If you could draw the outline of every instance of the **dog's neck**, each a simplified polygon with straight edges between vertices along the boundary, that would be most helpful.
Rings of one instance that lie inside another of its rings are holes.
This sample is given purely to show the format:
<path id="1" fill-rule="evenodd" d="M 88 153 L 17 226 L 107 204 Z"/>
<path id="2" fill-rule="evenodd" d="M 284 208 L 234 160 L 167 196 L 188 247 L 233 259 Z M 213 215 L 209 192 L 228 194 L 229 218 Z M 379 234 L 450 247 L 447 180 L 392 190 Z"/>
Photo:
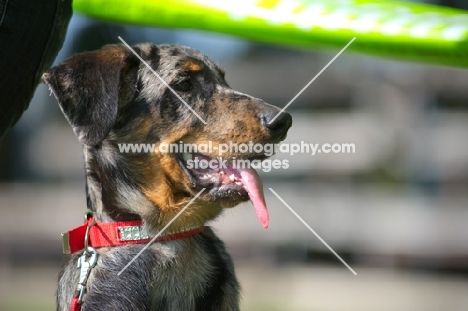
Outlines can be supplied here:
<path id="1" fill-rule="evenodd" d="M 97 180 L 90 178 L 87 174 L 86 179 L 86 192 L 87 208 L 93 211 L 93 214 L 96 220 L 96 221 L 103 222 L 126 221 L 127 220 L 141 220 L 141 217 L 134 213 L 128 212 L 121 208 L 112 204 L 108 204 L 103 203 L 112 201 L 102 197 L 102 184 Z"/>
<path id="2" fill-rule="evenodd" d="M 126 189 L 128 193 L 123 193 L 123 189 L 119 188 L 125 187 L 125 183 L 121 183 L 117 168 L 110 167 L 106 168 L 100 159 L 102 155 L 98 150 L 93 147 L 85 146 L 84 151 L 86 179 L 86 196 L 88 209 L 92 210 L 96 220 L 102 222 L 107 222 L 131 220 L 139 220 L 142 218 L 136 213 L 132 212 L 131 207 L 125 205 L 130 198 L 125 199 L 125 195 L 129 196 L 135 193 L 130 193 L 132 189 Z M 130 199 L 136 201 L 135 196 Z M 113 170 L 113 174 L 108 170 Z"/>
<path id="3" fill-rule="evenodd" d="M 166 226 L 181 206 L 166 197 L 172 194 L 166 191 L 161 194 L 165 202 L 156 202 L 145 195 L 138 173 L 128 160 L 121 155 L 104 141 L 101 146 L 85 146 L 84 151 L 85 161 L 87 201 L 88 208 L 94 212 L 95 219 L 100 222 L 110 222 L 132 220 L 143 220 L 148 229 L 156 232 Z M 194 203 L 191 207 L 194 212 L 179 217 L 170 225 L 169 230 L 177 230 L 193 226 L 197 227 L 202 226 L 208 221 L 215 218 L 221 212 L 222 208 L 216 204 L 206 207 L 205 203 L 202 205 Z"/>

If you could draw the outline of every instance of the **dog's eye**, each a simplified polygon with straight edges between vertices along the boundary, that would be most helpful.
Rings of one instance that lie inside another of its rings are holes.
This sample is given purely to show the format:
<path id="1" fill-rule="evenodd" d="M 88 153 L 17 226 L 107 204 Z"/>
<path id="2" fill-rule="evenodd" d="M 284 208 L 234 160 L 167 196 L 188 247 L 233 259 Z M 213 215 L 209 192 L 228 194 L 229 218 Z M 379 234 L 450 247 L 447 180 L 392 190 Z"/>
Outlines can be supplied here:
<path id="1" fill-rule="evenodd" d="M 187 80 L 180 82 L 175 85 L 174 89 L 181 92 L 186 92 L 191 90 L 192 89 L 192 85 L 189 80 Z"/>

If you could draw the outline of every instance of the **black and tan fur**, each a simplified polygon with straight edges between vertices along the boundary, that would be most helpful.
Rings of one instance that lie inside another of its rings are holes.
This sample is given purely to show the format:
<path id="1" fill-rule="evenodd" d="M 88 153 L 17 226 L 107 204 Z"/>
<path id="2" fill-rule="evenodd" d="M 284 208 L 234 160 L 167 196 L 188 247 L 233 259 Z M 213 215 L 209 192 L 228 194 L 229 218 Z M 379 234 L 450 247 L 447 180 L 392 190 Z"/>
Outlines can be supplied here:
<path id="1" fill-rule="evenodd" d="M 129 49 L 120 45 L 107 46 L 101 50 L 79 54 L 51 69 L 43 75 L 43 80 L 53 92 L 79 140 L 83 143 L 87 184 L 87 202 L 99 222 L 142 219 L 150 231 L 157 232 L 175 216 L 201 188 L 208 188 L 167 230 L 172 231 L 191 225 L 202 225 L 218 216 L 223 207 L 231 207 L 249 199 L 245 193 L 220 190 L 192 179 L 183 169 L 177 155 L 156 153 L 119 153 L 118 143 L 151 143 L 155 144 L 179 142 L 202 143 L 210 141 L 215 143 L 242 142 L 270 143 L 282 140 L 291 124 L 291 117 L 285 112 L 272 124 L 267 123 L 278 113 L 279 109 L 251 96 L 232 90 L 226 83 L 223 70 L 201 53 L 189 48 L 172 45 L 155 45 L 147 43 L 132 47 L 208 124 L 203 124 Z M 223 244 L 208 226 L 203 232 L 189 238 L 155 243 L 118 277 L 117 273 L 143 248 L 144 244 L 98 249 L 100 257 L 88 281 L 88 288 L 81 310 L 141 310 L 202 311 L 239 310 L 239 288 L 232 261 Z M 78 280 L 75 254 L 60 274 L 57 298 L 58 310 L 68 311 Z M 224 157 L 263 158 L 257 154 L 228 154 Z"/>

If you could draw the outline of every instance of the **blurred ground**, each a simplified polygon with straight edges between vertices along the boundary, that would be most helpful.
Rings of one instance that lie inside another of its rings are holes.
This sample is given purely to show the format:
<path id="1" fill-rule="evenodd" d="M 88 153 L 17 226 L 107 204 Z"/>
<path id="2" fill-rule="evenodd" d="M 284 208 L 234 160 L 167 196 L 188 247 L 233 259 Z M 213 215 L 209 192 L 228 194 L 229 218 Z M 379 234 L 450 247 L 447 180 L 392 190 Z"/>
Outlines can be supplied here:
<path id="1" fill-rule="evenodd" d="M 272 222 L 268 231 L 264 231 L 257 222 L 252 208 L 249 203 L 227 211 L 213 224 L 220 237 L 224 240 L 235 261 L 236 270 L 243 288 L 243 311 L 307 311 L 350 310 L 417 311 L 468 310 L 468 284 L 466 276 L 455 273 L 441 273 L 440 267 L 450 263 L 454 268 L 461 264 L 454 259 L 466 254 L 466 217 L 454 210 L 452 219 L 445 219 L 444 225 L 434 220 L 441 218 L 436 215 L 420 216 L 418 226 L 402 221 L 410 211 L 393 202 L 395 209 L 390 213 L 365 208 L 356 210 L 356 206 L 368 206 L 373 204 L 350 204 L 350 199 L 344 192 L 331 194 L 316 190 L 314 196 L 317 202 L 306 209 L 299 205 L 303 198 L 290 196 L 291 189 L 277 187 L 283 196 L 325 240 L 343 256 L 358 274 L 354 275 L 325 249 L 321 243 L 271 195 L 267 194 Z M 23 184 L 13 185 L 0 190 L 0 205 L 2 209 L 0 224 L 0 311 L 53 310 L 57 275 L 61 261 L 67 257 L 61 254 L 59 232 L 77 225 L 82 216 L 82 185 L 78 183 L 66 187 Z M 451 224 L 458 226 L 459 240 L 451 239 L 451 243 L 460 243 L 459 253 L 449 255 L 450 247 L 444 248 L 445 237 L 437 235 L 437 226 L 447 227 Z M 323 226 L 336 213 L 349 216 L 332 226 Z M 343 201 L 347 209 L 341 209 L 339 204 L 323 204 L 319 202 Z M 388 196 L 370 199 L 382 203 Z M 381 220 L 379 224 L 370 223 L 367 219 Z M 406 246 L 400 249 L 401 241 L 406 241 Z M 370 198 L 364 194 L 356 198 Z M 451 257 L 454 262 L 444 262 Z M 30 219 L 26 227 L 24 219 Z"/>
<path id="2" fill-rule="evenodd" d="M 310 266 L 297 266 L 275 267 L 262 264 L 236 261 L 236 270 L 243 288 L 243 297 L 242 310 L 251 311 L 336 311 L 340 310 L 353 311 L 440 311 L 444 310 L 463 311 L 468 309 L 468 285 L 465 280 L 452 276 L 435 276 L 422 273 L 389 269 L 354 267 L 359 274 L 355 277 L 344 268 L 318 265 Z M 7 269 L 4 266 L 0 268 L 0 277 L 2 281 L 0 285 L 0 307 L 1 311 L 54 310 L 54 297 L 58 267 L 42 266 Z"/>

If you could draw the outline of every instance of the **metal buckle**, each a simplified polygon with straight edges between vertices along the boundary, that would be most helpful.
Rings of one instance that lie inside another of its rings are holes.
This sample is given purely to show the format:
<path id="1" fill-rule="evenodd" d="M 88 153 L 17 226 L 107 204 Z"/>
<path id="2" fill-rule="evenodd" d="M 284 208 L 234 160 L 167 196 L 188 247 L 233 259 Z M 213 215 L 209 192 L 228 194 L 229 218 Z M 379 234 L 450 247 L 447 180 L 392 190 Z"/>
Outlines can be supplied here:
<path id="1" fill-rule="evenodd" d="M 62 245 L 63 253 L 66 254 L 71 254 L 71 251 L 69 243 L 69 233 L 67 232 L 63 233 L 61 233 L 62 241 Z"/>
<path id="2" fill-rule="evenodd" d="M 86 284 L 89 277 L 91 271 L 96 265 L 98 258 L 98 254 L 95 249 L 91 247 L 87 247 L 80 258 L 78 260 L 77 267 L 80 271 L 79 281 L 74 296 L 78 298 L 78 303 L 81 304 L 83 300 L 84 295 L 86 291 Z"/>
<path id="3" fill-rule="evenodd" d="M 77 267 L 80 271 L 79 281 L 74 296 L 78 298 L 78 304 L 81 304 L 83 302 L 83 298 L 86 292 L 86 284 L 92 269 L 96 266 L 99 254 L 97 252 L 93 247 L 89 246 L 89 236 L 90 228 L 97 222 L 94 220 L 87 225 L 86 231 L 84 239 L 84 249 L 83 253 L 78 260 Z M 85 213 L 86 221 L 90 220 Z"/>

